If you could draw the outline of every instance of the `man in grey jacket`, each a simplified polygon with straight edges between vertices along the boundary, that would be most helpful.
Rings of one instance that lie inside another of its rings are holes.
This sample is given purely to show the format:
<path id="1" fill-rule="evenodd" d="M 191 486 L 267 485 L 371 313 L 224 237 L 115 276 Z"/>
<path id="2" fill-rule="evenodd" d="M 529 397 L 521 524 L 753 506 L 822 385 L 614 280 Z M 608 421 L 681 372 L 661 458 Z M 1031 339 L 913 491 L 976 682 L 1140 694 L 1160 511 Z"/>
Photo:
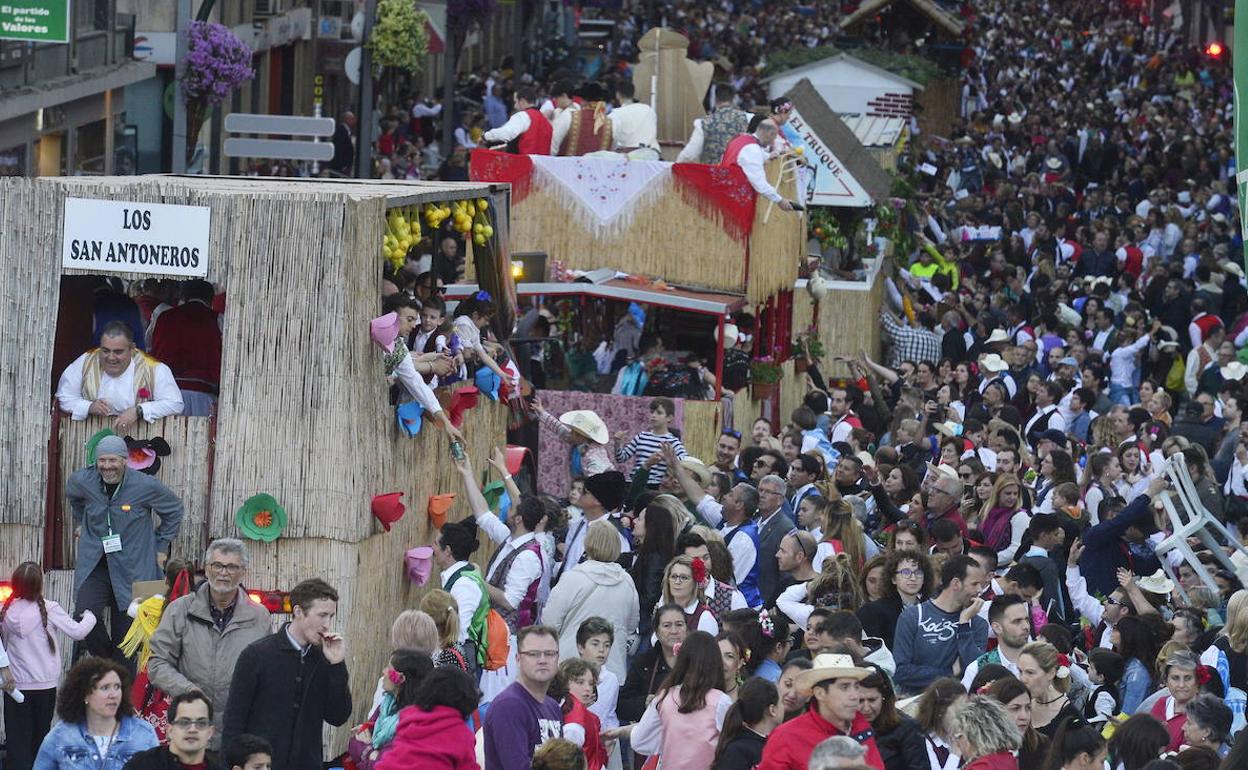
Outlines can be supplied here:
<path id="1" fill-rule="evenodd" d="M 248 555 L 244 542 L 230 538 L 218 538 L 208 546 L 204 559 L 207 581 L 195 591 L 172 602 L 166 607 L 159 626 L 151 638 L 148 674 L 152 683 L 172 698 L 193 689 L 203 691 L 217 707 L 214 711 L 214 733 L 209 746 L 215 750 L 220 746 L 225 708 L 236 661 L 248 645 L 272 633 L 270 614 L 263 606 L 251 601 L 241 586 L 248 567 Z"/>
<path id="2" fill-rule="evenodd" d="M 156 478 L 127 468 L 128 451 L 124 439 L 110 434 L 97 443 L 96 463 L 73 473 L 66 482 L 66 496 L 72 511 L 77 539 L 74 590 L 77 613 L 89 609 L 102 620 L 106 612 L 111 612 L 111 642 L 100 622 L 85 641 L 86 649 L 94 655 L 124 659 L 117 647 L 132 623 L 127 611 L 132 598 L 132 585 L 135 581 L 160 579 L 170 543 L 177 537 L 184 510 L 181 500 Z M 161 520 L 158 528 L 152 528 L 153 513 Z"/>

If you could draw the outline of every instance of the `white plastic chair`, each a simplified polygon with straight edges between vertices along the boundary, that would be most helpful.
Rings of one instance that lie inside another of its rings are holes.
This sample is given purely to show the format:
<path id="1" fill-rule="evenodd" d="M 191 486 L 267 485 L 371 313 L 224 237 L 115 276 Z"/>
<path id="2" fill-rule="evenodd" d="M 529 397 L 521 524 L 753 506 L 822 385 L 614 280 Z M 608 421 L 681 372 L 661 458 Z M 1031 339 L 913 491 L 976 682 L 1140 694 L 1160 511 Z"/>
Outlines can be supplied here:
<path id="1" fill-rule="evenodd" d="M 1237 570 L 1215 536 L 1215 532 L 1248 557 L 1248 550 L 1239 541 L 1202 503 L 1181 454 L 1175 454 L 1163 465 L 1163 473 L 1171 480 L 1170 494 L 1161 496 L 1162 506 L 1171 524 L 1172 533 L 1154 548 L 1165 572 L 1173 582 L 1184 599 L 1190 599 L 1166 557 L 1172 551 L 1176 551 L 1209 588 L 1217 590 L 1217 585 L 1209 571 L 1196 555 L 1188 541 L 1188 537 L 1196 537 L 1232 574 Z"/>

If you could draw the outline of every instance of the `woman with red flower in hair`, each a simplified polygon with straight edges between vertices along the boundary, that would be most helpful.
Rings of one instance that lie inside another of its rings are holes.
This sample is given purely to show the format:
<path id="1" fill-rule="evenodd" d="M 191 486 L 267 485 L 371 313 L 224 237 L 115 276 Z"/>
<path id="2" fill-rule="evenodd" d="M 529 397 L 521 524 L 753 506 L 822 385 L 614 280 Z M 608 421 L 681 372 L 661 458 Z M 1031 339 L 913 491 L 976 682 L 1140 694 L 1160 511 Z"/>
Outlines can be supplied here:
<path id="1" fill-rule="evenodd" d="M 705 587 L 709 579 L 708 567 L 704 561 L 684 555 L 673 557 L 664 572 L 662 588 L 662 604 L 676 604 L 684 609 L 687 626 L 690 632 L 698 630 L 705 631 L 713 636 L 719 633 L 719 624 L 706 602 Z"/>
<path id="2" fill-rule="evenodd" d="M 1031 726 L 1051 740 L 1061 724 L 1069 718 L 1078 717 L 1079 713 L 1067 696 L 1071 674 L 1069 657 L 1063 653 L 1059 653 L 1053 645 L 1044 641 L 1035 641 L 1024 646 L 1018 656 L 1018 677 L 1032 696 L 1032 713 Z"/>

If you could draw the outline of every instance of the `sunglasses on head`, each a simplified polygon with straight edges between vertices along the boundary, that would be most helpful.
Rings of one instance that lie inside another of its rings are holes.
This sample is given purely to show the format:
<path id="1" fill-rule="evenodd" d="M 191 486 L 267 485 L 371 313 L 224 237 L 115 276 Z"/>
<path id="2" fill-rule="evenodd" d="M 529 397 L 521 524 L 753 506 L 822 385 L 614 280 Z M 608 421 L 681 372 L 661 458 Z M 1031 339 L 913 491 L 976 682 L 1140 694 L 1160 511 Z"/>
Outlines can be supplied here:
<path id="1" fill-rule="evenodd" d="M 739 440 L 742 436 L 742 432 L 735 430 L 723 430 L 721 435 L 728 436 Z"/>

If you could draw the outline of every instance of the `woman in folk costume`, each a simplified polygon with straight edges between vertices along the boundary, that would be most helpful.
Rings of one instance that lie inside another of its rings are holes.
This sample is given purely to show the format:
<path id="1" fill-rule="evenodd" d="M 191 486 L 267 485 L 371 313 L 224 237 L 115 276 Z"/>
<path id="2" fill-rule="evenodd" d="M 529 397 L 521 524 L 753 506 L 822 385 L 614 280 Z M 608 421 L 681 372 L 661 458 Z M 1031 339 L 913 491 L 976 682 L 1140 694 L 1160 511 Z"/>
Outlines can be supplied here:
<path id="1" fill-rule="evenodd" d="M 417 372 L 405 341 L 418 324 L 418 315 L 414 308 L 402 307 L 396 312 L 391 312 L 370 321 L 370 334 L 373 341 L 383 352 L 383 364 L 385 376 L 397 380 L 407 392 L 410 398 L 418 402 L 431 417 L 439 423 L 453 441 L 463 442 L 464 438 L 458 429 L 452 425 L 433 392 Z"/>
<path id="2" fill-rule="evenodd" d="M 609 97 L 604 87 L 595 82 L 584 85 L 577 94 L 583 101 L 581 109 L 571 113 L 571 123 L 565 136 L 558 149 L 558 156 L 581 156 L 600 151 L 611 151 L 613 147 L 613 126 L 607 115 L 606 101 Z"/>
<path id="3" fill-rule="evenodd" d="M 134 620 L 120 646 L 122 653 L 131 659 L 138 652 L 137 672 L 131 691 L 131 701 L 139 718 L 152 724 L 160 741 L 165 741 L 168 724 L 166 716 L 169 704 L 169 697 L 150 682 L 147 671 L 147 665 L 150 655 L 150 640 L 159 625 L 168 604 L 193 590 L 194 584 L 190 570 L 192 565 L 184 560 L 170 558 L 165 567 L 166 590 L 141 601 L 136 598 L 127 610 Z"/>

